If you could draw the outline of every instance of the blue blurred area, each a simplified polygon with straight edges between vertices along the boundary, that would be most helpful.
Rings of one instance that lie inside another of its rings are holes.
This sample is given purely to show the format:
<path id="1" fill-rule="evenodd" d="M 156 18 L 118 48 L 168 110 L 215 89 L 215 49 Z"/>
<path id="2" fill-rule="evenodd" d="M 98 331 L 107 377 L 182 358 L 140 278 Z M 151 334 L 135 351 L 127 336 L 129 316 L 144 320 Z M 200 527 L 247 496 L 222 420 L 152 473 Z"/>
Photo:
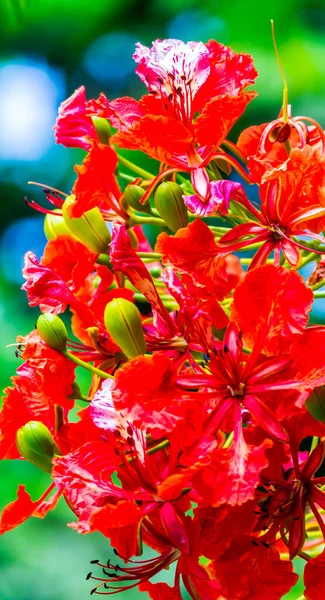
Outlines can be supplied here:
<path id="1" fill-rule="evenodd" d="M 120 95 L 140 96 L 144 88 L 134 73 L 132 57 L 136 40 L 146 44 L 157 38 L 172 37 L 207 41 L 210 37 L 253 55 L 260 75 L 256 87 L 260 95 L 250 106 L 232 133 L 233 141 L 243 127 L 269 121 L 277 116 L 281 104 L 282 84 L 272 45 L 269 20 L 275 18 L 278 45 L 289 83 L 289 96 L 295 114 L 309 114 L 325 124 L 325 53 L 324 40 L 325 6 L 323 0 L 275 0 L 269 3 L 217 0 L 153 0 L 149 3 L 140 3 L 136 0 L 103 1 L 75 0 L 0 0 L 1 17 L 0 28 L 2 43 L 0 53 L 0 189 L 1 211 L 0 234 L 0 311 L 2 326 L 0 353 L 2 386 L 6 386 L 18 363 L 13 348 L 4 345 L 14 343 L 17 334 L 26 334 L 33 326 L 38 311 L 29 309 L 24 294 L 20 291 L 23 254 L 30 248 L 40 257 L 44 243 L 42 218 L 23 203 L 24 196 L 43 203 L 41 189 L 27 184 L 30 180 L 53 186 L 69 194 L 74 181 L 74 165 L 82 162 L 84 152 L 55 145 L 52 130 L 60 103 L 80 85 L 86 84 L 88 97 L 97 97 L 102 90 L 111 98 Z M 74 517 L 62 501 L 57 513 L 48 516 L 44 522 L 33 520 L 0 539 L 0 600 L 85 600 L 91 587 L 84 579 L 92 558 L 107 559 L 111 554 L 107 540 L 97 535 L 80 536 L 64 524 Z M 0 464 L 0 509 L 14 497 L 18 483 L 25 482 L 35 499 L 43 490 L 44 475 L 31 465 L 8 461 Z M 324 300 L 315 302 L 314 318 L 324 321 Z M 125 592 L 123 598 L 148 597 L 136 591 Z M 301 593 L 301 582 L 286 600 L 297 598 Z M 257 200 L 257 190 L 247 189 L 250 198 Z M 313 267 L 309 264 L 308 275 Z"/>

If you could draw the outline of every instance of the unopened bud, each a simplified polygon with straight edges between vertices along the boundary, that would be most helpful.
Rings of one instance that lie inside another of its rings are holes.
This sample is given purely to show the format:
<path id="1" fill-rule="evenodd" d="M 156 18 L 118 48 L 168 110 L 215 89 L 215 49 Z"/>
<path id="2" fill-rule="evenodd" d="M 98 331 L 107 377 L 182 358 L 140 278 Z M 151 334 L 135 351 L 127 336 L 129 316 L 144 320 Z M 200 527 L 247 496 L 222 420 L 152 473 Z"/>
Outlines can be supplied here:
<path id="1" fill-rule="evenodd" d="M 61 455 L 60 450 L 54 441 L 49 429 L 42 423 L 38 421 L 30 421 L 18 430 L 16 436 L 16 441 L 17 447 L 21 455 L 28 461 L 50 474 L 52 470 L 52 460 L 55 455 Z"/>
<path id="2" fill-rule="evenodd" d="M 49 313 L 45 313 L 40 315 L 37 321 L 37 330 L 39 334 L 43 341 L 45 341 L 50 348 L 63 352 L 66 348 L 66 344 L 68 339 L 68 334 L 65 326 L 62 320 L 56 315 Z"/>
<path id="3" fill-rule="evenodd" d="M 102 144 L 109 145 L 109 140 L 112 134 L 112 130 L 108 121 L 104 118 L 93 116 L 92 119 L 93 124 L 95 128 L 100 141 Z"/>
<path id="4" fill-rule="evenodd" d="M 123 198 L 126 205 L 130 207 L 136 211 L 141 212 L 149 213 L 151 212 L 149 203 L 144 205 L 140 204 L 140 200 L 146 191 L 138 185 L 133 184 L 129 184 L 125 189 Z"/>
<path id="5" fill-rule="evenodd" d="M 186 227 L 188 224 L 188 213 L 183 198 L 183 191 L 179 184 L 169 181 L 160 184 L 157 188 L 154 195 L 154 200 L 155 206 L 159 214 L 169 228 L 175 233 L 180 228 Z"/>
<path id="6" fill-rule="evenodd" d="M 47 239 L 48 240 L 56 239 L 59 235 L 70 235 L 71 237 L 75 237 L 69 229 L 66 224 L 63 217 L 59 211 L 59 214 L 47 213 L 44 222 L 44 232 Z"/>
<path id="7" fill-rule="evenodd" d="M 143 332 L 140 312 L 133 303 L 123 298 L 116 298 L 107 304 L 105 309 L 104 316 L 105 328 L 127 357 L 131 359 L 146 352 L 146 344 Z"/>
<path id="8" fill-rule="evenodd" d="M 70 218 L 68 212 L 68 207 L 74 203 L 74 196 L 69 196 L 65 201 L 62 207 L 62 212 L 65 223 L 71 232 L 76 235 L 78 239 L 82 241 L 87 248 L 96 254 L 107 254 L 109 245 L 111 241 L 111 236 L 103 217 L 98 207 L 95 207 L 85 213 L 79 218 Z"/>

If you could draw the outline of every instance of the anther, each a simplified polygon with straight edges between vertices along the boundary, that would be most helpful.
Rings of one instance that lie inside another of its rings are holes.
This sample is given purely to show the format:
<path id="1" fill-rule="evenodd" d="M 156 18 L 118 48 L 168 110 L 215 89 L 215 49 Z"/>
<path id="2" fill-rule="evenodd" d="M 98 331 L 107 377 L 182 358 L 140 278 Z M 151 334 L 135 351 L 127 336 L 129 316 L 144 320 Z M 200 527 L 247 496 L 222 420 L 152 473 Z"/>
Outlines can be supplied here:
<path id="1" fill-rule="evenodd" d="M 86 577 L 86 580 L 89 580 L 92 576 L 92 572 L 89 572 Z"/>

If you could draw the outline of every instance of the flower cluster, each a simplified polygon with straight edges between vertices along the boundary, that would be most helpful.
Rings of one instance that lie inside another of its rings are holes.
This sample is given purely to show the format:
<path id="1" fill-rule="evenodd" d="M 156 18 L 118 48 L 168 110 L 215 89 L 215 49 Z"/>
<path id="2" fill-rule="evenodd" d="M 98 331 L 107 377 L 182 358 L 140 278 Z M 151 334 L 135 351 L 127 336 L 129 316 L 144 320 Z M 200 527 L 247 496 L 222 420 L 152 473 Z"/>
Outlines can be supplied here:
<path id="1" fill-rule="evenodd" d="M 322 600 L 325 581 L 325 479 L 323 467 L 325 447 L 325 327 L 308 322 L 315 297 L 323 297 L 325 240 L 325 136 L 320 126 L 310 117 L 292 117 L 286 104 L 275 121 L 244 130 L 235 145 L 226 137 L 256 93 L 247 89 L 258 77 L 251 57 L 210 40 L 207 44 L 170 39 L 155 41 L 150 49 L 139 44 L 134 55 L 136 71 L 148 90 L 140 100 L 127 97 L 110 100 L 103 94 L 90 101 L 81 87 L 61 105 L 55 128 L 56 142 L 87 152 L 82 165 L 75 167 L 76 179 L 70 195 L 49 187 L 43 190 L 53 209 L 46 209 L 32 201 L 28 204 L 45 213 L 46 246 L 41 260 L 28 251 L 23 272 L 29 305 L 41 308 L 35 331 L 18 339 L 17 354 L 24 360 L 6 393 L 0 418 L 0 455 L 2 459 L 24 458 L 50 474 L 52 483 L 37 502 L 20 485 L 16 499 L 4 509 L 0 522 L 1 534 L 31 517 L 44 517 L 62 495 L 77 518 L 69 525 L 82 534 L 98 531 L 111 540 L 119 562 L 93 560 L 91 594 L 112 594 L 136 587 L 154 600 L 181 600 L 184 587 L 192 600 L 279 600 L 297 583 L 292 561 L 297 555 L 306 561 L 304 576 L 306 600 Z M 126 158 L 119 148 L 141 151 L 156 161 L 153 174 Z M 75 379 L 77 366 L 91 372 L 90 388 L 81 390 Z M 297 269 L 314 261 L 313 275 L 306 282 Z M 163 582 L 163 571 L 174 564 L 174 585 Z M 72 317 L 69 332 L 59 316 L 69 309 Z M 152 558 L 140 559 L 143 542 L 152 550 Z M 248 199 L 249 189 L 259 190 L 260 203 Z M 160 232 L 153 246 L 153 229 Z M 72 408 L 79 407 L 77 422 Z"/>

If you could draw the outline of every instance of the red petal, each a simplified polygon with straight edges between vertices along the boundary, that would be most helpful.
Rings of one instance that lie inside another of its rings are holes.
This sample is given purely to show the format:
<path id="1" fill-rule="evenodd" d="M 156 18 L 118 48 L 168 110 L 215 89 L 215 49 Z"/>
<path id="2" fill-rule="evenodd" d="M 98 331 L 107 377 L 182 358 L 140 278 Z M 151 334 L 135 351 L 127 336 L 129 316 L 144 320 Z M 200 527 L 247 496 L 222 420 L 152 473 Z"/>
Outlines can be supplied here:
<path id="1" fill-rule="evenodd" d="M 181 156 L 184 162 L 186 154 L 190 149 L 193 142 L 192 136 L 188 129 L 180 122 L 171 118 L 149 114 L 143 117 L 126 130 L 121 130 L 111 138 L 111 143 L 116 143 L 118 146 L 126 148 L 140 150 L 152 157 L 169 165 L 175 164 L 175 157 Z M 176 167 L 180 163 L 176 161 Z"/>
<path id="2" fill-rule="evenodd" d="M 81 86 L 66 100 L 60 105 L 58 118 L 54 127 L 56 143 L 69 147 L 80 147 L 88 151 L 91 146 L 91 140 L 97 139 L 97 133 L 90 117 L 86 116 L 86 91 L 84 86 Z"/>
<path id="3" fill-rule="evenodd" d="M 234 294 L 234 301 L 231 308 L 231 318 L 235 320 L 242 331 L 245 342 L 249 347 L 253 347 L 258 338 L 265 341 L 264 352 L 269 355 L 285 354 L 290 352 L 293 340 L 304 331 L 313 300 L 312 291 L 305 286 L 302 277 L 295 272 L 284 268 L 271 265 L 265 265 L 248 272 L 244 280 L 237 288 Z"/>
<path id="4" fill-rule="evenodd" d="M 34 254 L 28 251 L 25 257 L 25 265 L 23 271 L 23 275 L 26 281 L 21 288 L 26 291 L 30 306 L 39 306 L 43 312 L 50 312 L 55 314 L 59 314 L 65 311 L 68 304 L 73 303 L 73 296 L 67 285 L 58 274 L 54 273 L 51 269 L 41 265 Z"/>
<path id="5" fill-rule="evenodd" d="M 76 291 L 85 285 L 85 280 L 88 275 L 93 272 L 97 255 L 87 249 L 84 245 L 68 235 L 61 235 L 51 240 L 46 244 L 41 262 L 44 267 L 47 267 L 62 278 L 64 282 L 68 285 L 73 281 L 73 290 Z"/>
<path id="6" fill-rule="evenodd" d="M 54 509 L 58 498 L 58 494 L 55 494 L 48 502 L 44 502 L 44 500 L 49 493 L 53 490 L 54 484 L 51 485 L 37 502 L 32 502 L 30 495 L 25 490 L 25 486 L 20 485 L 17 492 L 17 499 L 9 504 L 4 508 L 0 518 L 0 535 L 1 535 L 19 525 L 32 516 L 43 518 L 49 510 Z"/>
<path id="7" fill-rule="evenodd" d="M 196 140 L 201 146 L 214 147 L 218 148 L 227 136 L 230 130 L 234 124 L 244 112 L 248 104 L 257 94 L 251 91 L 249 92 L 244 92 L 238 95 L 233 95 L 227 94 L 215 97 L 206 104 L 201 113 L 196 120 L 194 127 Z"/>
<path id="8" fill-rule="evenodd" d="M 174 587 L 170 589 L 170 586 L 165 583 L 152 583 L 149 581 L 145 581 L 139 585 L 139 592 L 148 592 L 150 600 L 182 600 L 182 596 L 179 590 Z"/>
<path id="9" fill-rule="evenodd" d="M 162 253 L 162 261 L 181 271 L 185 271 L 191 274 L 195 279 L 213 293 L 216 299 L 221 300 L 236 282 L 230 279 L 227 270 L 227 264 L 225 258 L 221 253 L 214 240 L 214 235 L 203 221 L 197 219 L 185 228 L 179 229 L 175 236 L 169 236 L 165 233 L 160 234 L 157 240 L 156 251 Z"/>
<path id="10" fill-rule="evenodd" d="M 307 600 L 323 600 L 324 596 L 325 580 L 325 550 L 316 557 L 308 561 L 305 567 L 304 574 L 304 582 L 305 586 L 304 595 Z"/>
<path id="11" fill-rule="evenodd" d="M 148 270 L 131 246 L 131 242 L 126 230 L 125 226 L 114 223 L 113 227 L 111 247 L 110 248 L 110 258 L 116 272 L 120 271 L 126 275 L 134 287 L 136 287 L 145 297 L 151 305 L 158 321 L 156 322 L 161 334 L 168 338 L 174 337 L 177 333 L 177 329 L 168 312 L 162 302 Z"/>
<path id="12" fill-rule="evenodd" d="M 288 442 L 288 437 L 279 421 L 272 411 L 258 398 L 256 396 L 245 394 L 243 402 L 245 406 L 251 413 L 261 427 L 274 438 L 284 442 Z"/>
<path id="13" fill-rule="evenodd" d="M 187 534 L 184 524 L 175 510 L 172 504 L 168 502 L 164 502 L 160 510 L 160 514 L 162 521 L 163 525 L 170 540 L 172 545 L 179 549 L 179 550 L 188 554 L 190 553 L 190 541 Z"/>
<path id="14" fill-rule="evenodd" d="M 74 202 L 69 205 L 68 210 L 69 216 L 77 218 L 81 217 L 85 212 L 97 206 L 98 207 L 112 212 L 112 216 L 119 216 L 122 218 L 127 218 L 125 211 L 121 208 L 120 203 L 121 193 L 115 176 L 115 172 L 117 164 L 117 156 L 114 150 L 109 146 L 95 142 L 92 146 L 82 165 L 74 167 L 78 175 L 72 191 L 75 196 Z"/>
<path id="15" fill-rule="evenodd" d="M 293 571 L 291 561 L 282 561 L 275 547 L 253 546 L 251 537 L 246 535 L 234 540 L 227 552 L 215 562 L 211 563 L 208 568 L 213 578 L 219 582 L 222 592 L 227 599 L 235 600 L 260 600 L 264 598 L 268 600 L 280 600 L 298 580 L 298 576 Z"/>

